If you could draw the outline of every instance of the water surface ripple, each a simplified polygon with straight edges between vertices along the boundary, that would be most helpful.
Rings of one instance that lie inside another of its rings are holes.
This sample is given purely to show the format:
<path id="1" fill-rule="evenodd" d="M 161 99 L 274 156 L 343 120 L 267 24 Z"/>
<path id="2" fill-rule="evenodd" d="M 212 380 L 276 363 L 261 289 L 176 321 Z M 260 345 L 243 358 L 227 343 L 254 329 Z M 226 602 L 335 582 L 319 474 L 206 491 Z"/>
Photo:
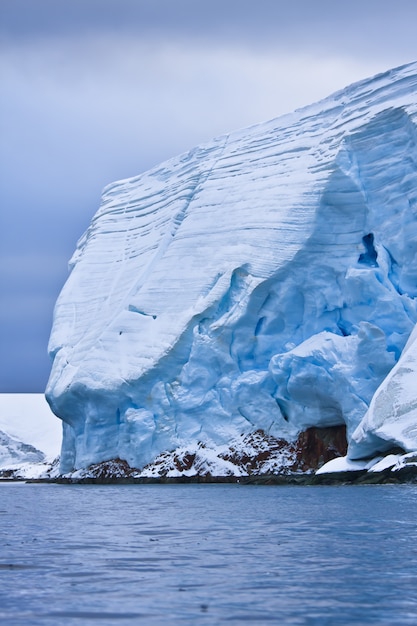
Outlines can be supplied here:
<path id="1" fill-rule="evenodd" d="M 24 625 L 85 626 L 184 624 L 230 625 L 253 624 L 318 625 L 349 624 L 417 625 L 417 486 L 405 485 L 322 487 L 214 485 L 48 485 L 0 483 L 0 621 L 10 626 Z"/>

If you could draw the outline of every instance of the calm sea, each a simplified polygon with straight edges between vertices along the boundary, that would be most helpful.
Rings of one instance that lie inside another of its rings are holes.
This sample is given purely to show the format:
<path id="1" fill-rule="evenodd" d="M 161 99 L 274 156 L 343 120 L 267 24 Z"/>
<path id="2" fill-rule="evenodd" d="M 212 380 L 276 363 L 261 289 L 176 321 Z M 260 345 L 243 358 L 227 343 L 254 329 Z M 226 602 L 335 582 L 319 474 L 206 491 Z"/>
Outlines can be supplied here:
<path id="1" fill-rule="evenodd" d="M 321 487 L 213 485 L 122 485 L 118 486 L 21 484 L 0 484 L 0 622 L 8 625 L 89 625 L 138 624 L 151 625 L 282 624 L 287 625 L 380 624 L 417 624 L 417 487 L 406 485 Z"/>

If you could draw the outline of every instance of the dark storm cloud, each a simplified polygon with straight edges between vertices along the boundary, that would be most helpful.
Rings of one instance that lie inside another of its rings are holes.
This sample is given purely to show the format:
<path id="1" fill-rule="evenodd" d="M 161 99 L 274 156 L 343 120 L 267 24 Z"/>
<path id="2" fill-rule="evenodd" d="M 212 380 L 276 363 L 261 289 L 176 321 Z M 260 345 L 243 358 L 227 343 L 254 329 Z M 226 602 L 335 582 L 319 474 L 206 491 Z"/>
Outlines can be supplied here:
<path id="1" fill-rule="evenodd" d="M 54 302 L 67 275 L 67 264 L 76 243 L 98 206 L 101 187 L 114 180 L 138 174 L 153 165 L 214 136 L 278 115 L 318 99 L 353 81 L 414 59 L 417 9 L 416 1 L 354 0 L 345 3 L 326 0 L 164 0 L 0 0 L 1 143 L 0 192 L 0 291 L 2 295 L 0 330 L 3 359 L 0 381 L 0 391 L 43 391 L 49 369 L 46 348 Z"/>

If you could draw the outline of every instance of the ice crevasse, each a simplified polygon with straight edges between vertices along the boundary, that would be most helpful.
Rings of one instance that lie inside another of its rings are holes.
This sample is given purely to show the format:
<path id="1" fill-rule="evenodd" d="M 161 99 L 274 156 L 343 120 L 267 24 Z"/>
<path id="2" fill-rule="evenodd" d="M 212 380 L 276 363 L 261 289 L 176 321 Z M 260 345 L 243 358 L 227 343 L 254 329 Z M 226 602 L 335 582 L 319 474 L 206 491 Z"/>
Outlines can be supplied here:
<path id="1" fill-rule="evenodd" d="M 104 190 L 100 207 L 75 250 L 68 279 L 56 303 L 49 348 L 53 363 L 46 394 L 52 409 L 64 422 L 61 468 L 63 472 L 118 457 L 141 469 L 162 453 L 198 442 L 211 450 L 243 435 L 260 431 L 291 442 L 307 427 L 346 424 L 350 457 L 363 458 L 398 445 L 407 451 L 417 449 L 417 334 L 412 332 L 417 320 L 417 67 L 414 63 L 357 83 L 320 102 L 267 122 L 225 135 L 166 162 L 137 177 L 113 183 Z"/>

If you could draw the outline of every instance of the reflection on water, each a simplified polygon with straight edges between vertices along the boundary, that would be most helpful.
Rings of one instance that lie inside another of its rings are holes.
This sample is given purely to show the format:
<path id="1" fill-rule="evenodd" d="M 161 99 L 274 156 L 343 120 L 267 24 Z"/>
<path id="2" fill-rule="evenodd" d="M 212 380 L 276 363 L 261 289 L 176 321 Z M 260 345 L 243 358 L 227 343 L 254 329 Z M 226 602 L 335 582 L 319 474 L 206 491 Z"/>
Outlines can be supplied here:
<path id="1" fill-rule="evenodd" d="M 40 485 L 0 484 L 0 621 L 10 626 L 44 624 L 64 625 L 159 624 L 300 624 L 304 625 L 363 624 L 417 624 L 417 487 L 409 485 L 321 487 L 244 486 L 236 485 Z"/>

